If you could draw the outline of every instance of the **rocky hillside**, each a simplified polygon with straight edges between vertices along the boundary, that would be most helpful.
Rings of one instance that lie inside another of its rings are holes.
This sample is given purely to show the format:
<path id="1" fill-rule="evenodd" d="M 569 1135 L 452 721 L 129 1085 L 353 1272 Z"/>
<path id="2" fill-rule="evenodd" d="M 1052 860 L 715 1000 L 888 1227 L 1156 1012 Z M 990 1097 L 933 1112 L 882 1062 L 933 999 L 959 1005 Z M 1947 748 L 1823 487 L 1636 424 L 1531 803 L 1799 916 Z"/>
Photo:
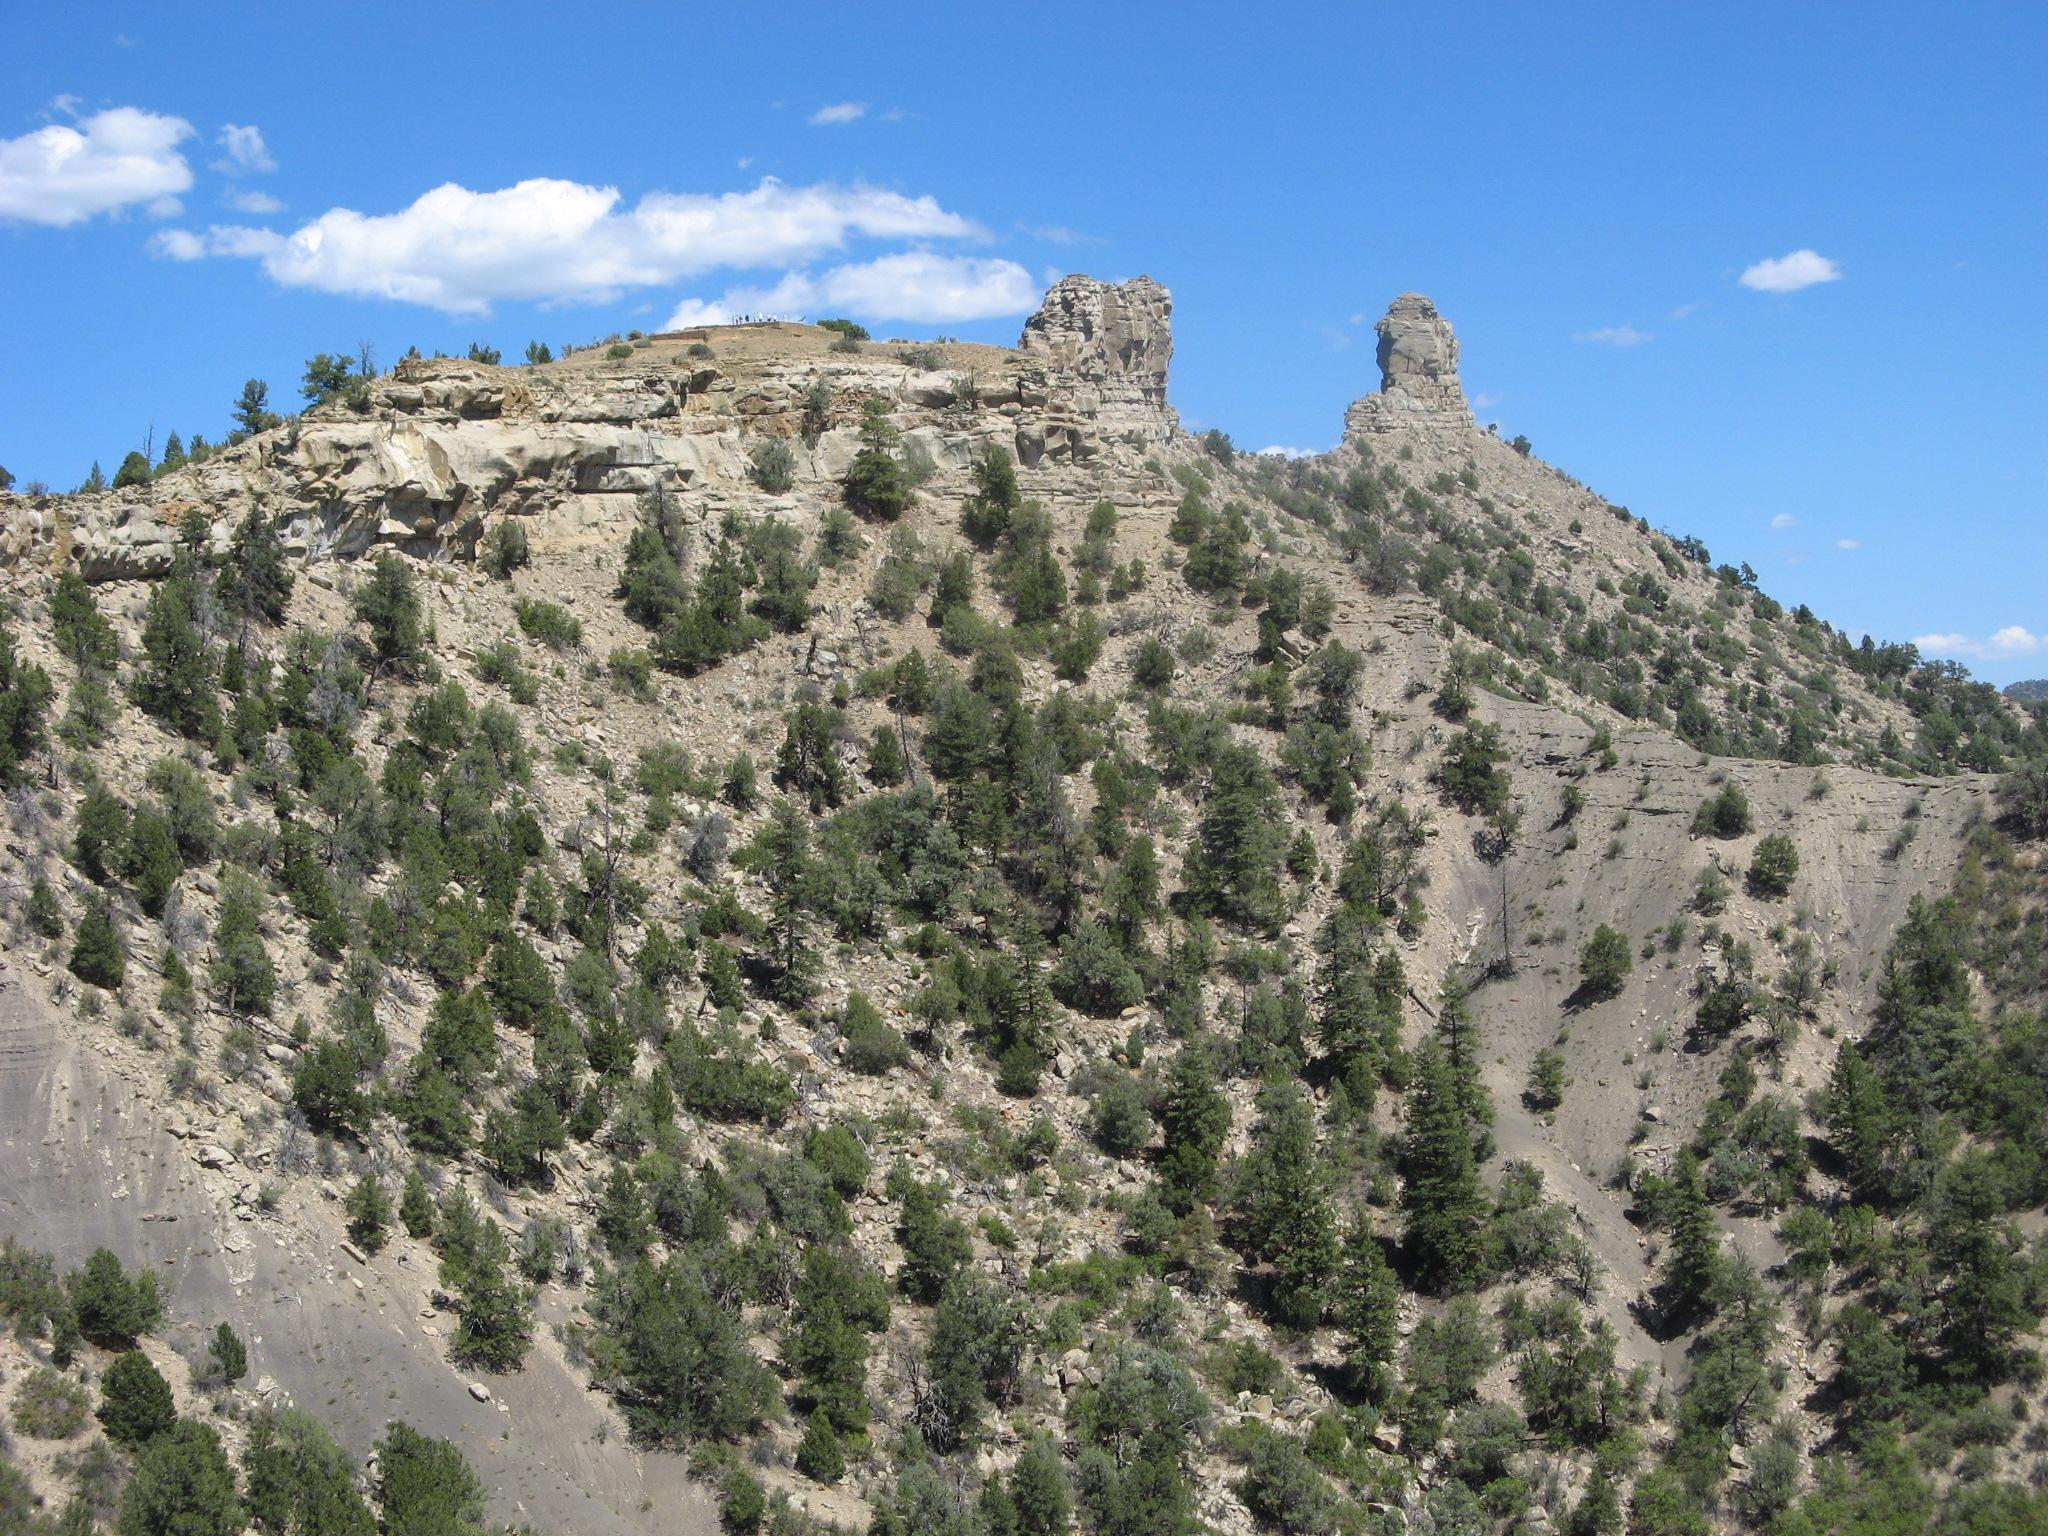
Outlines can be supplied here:
<path id="1" fill-rule="evenodd" d="M 1184 433 L 1167 399 L 1172 303 L 1163 286 L 1059 282 L 1014 348 L 891 342 L 787 323 L 613 340 L 522 369 L 418 357 L 142 487 L 0 501 L 8 632 L 0 1227 L 74 1266 L 103 1246 L 170 1278 L 159 1363 L 195 1362 L 180 1405 L 243 1445 L 286 1402 L 316 1410 L 358 1464 L 396 1418 L 461 1447 L 498 1521 L 573 1531 L 834 1526 L 892 1532 L 1835 1528 L 1866 1483 L 1944 1520 L 2029 1510 L 2041 1267 L 2006 1218 L 2039 1202 L 2028 1028 L 2040 967 L 2009 962 L 2015 936 L 2040 932 L 2028 764 L 2044 755 L 2039 721 L 1909 647 L 1859 643 L 1473 423 L 1448 322 L 1409 294 L 1380 323 L 1380 389 L 1352 405 L 1333 454 L 1284 464 Z M 195 1369 L 223 1319 L 251 1341 L 239 1386 Z M 67 1463 L 26 1456 L 27 1487 L 56 1508 Z M 25 1351 L 49 1359 L 62 1328 L 29 1322 Z M 60 1350 L 80 1380 L 116 1356 Z"/>

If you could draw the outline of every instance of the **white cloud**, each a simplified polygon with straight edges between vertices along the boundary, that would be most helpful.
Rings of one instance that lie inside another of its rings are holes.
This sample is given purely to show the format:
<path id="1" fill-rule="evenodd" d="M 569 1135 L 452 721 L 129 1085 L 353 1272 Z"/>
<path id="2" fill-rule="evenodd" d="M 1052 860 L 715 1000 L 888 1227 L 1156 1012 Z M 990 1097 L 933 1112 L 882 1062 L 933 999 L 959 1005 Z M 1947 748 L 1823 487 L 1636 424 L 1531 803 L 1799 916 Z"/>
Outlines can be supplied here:
<path id="1" fill-rule="evenodd" d="M 1042 292 L 1029 273 L 1014 261 L 950 256 L 914 250 L 831 268 L 814 276 L 806 272 L 789 272 L 770 288 L 737 287 L 716 300 L 684 298 L 669 319 L 667 329 L 726 322 L 736 315 L 844 312 L 879 320 L 957 323 L 1026 312 L 1036 306 Z"/>
<path id="2" fill-rule="evenodd" d="M 227 202 L 238 211 L 257 216 L 267 216 L 283 211 L 286 205 L 279 199 L 267 193 L 253 189 L 233 192 L 228 195 Z"/>
<path id="3" fill-rule="evenodd" d="M 1769 526 L 1775 530 L 1786 530 L 1799 526 L 1799 520 L 1792 514 L 1782 512 L 1771 517 Z"/>
<path id="4" fill-rule="evenodd" d="M 983 238 L 981 226 L 925 197 L 913 197 L 860 184 L 791 187 L 769 178 L 750 191 L 721 194 L 650 193 L 623 211 L 619 190 L 539 177 L 498 191 L 476 192 L 452 183 L 435 188 L 395 214 L 371 215 L 333 208 L 287 235 L 267 229 L 215 225 L 203 237 L 207 254 L 254 257 L 280 285 L 415 303 L 451 314 L 478 315 L 500 301 L 554 303 L 606 301 L 629 289 L 665 285 L 706 271 L 791 266 L 844 247 L 850 239 Z M 182 255 L 189 242 L 158 242 L 162 255 Z"/>
<path id="5" fill-rule="evenodd" d="M 1655 339 L 1653 334 L 1644 332 L 1630 325 L 1612 326 L 1574 334 L 1573 340 L 1577 342 L 1628 348 L 1648 343 Z"/>
<path id="6" fill-rule="evenodd" d="M 1855 551 L 1861 548 L 1861 540 L 1851 537 L 1843 537 L 1835 540 L 1835 548 L 1846 551 Z"/>
<path id="7" fill-rule="evenodd" d="M 205 238 L 188 230 L 167 228 L 153 235 L 148 245 L 151 253 L 162 258 L 183 261 L 199 260 L 209 253 Z"/>
<path id="8" fill-rule="evenodd" d="M 1789 293 L 1814 285 L 1837 280 L 1843 275 L 1839 264 L 1809 248 L 1802 248 L 1782 257 L 1757 261 L 1742 272 L 1738 281 L 1745 287 L 1768 293 Z"/>
<path id="9" fill-rule="evenodd" d="M 1316 457 L 1330 450 L 1324 449 L 1311 449 L 1280 445 L 1275 445 L 1256 450 L 1259 456 L 1273 456 L 1290 460 Z"/>
<path id="10" fill-rule="evenodd" d="M 195 132 L 186 120 L 131 107 L 117 107 L 86 117 L 74 124 L 53 124 L 17 138 L 0 140 L 0 220 L 20 220 L 52 227 L 67 227 L 100 215 L 139 205 L 147 207 L 186 192 L 193 183 L 192 170 L 177 146 Z M 58 110 L 69 110 L 68 98 L 59 98 Z"/>
<path id="11" fill-rule="evenodd" d="M 1504 396 L 1498 393 L 1484 390 L 1480 390 L 1473 394 L 1470 400 L 1470 404 L 1474 410 L 1482 410 L 1489 409 L 1502 403 Z"/>
<path id="12" fill-rule="evenodd" d="M 807 123 L 812 126 L 844 126 L 856 122 L 866 115 L 869 106 L 867 102 L 849 101 L 824 105 L 808 116 Z"/>
<path id="13" fill-rule="evenodd" d="M 1028 236 L 1046 242 L 1064 246 L 1073 245 L 1099 245 L 1105 243 L 1101 237 L 1078 231 L 1063 225 L 1035 225 L 1021 224 L 1017 227 Z"/>
<path id="14" fill-rule="evenodd" d="M 1698 302 L 1687 302 L 1674 307 L 1669 313 L 1668 318 L 1674 321 L 1681 321 L 1688 318 L 1702 307 Z"/>
<path id="15" fill-rule="evenodd" d="M 223 126 L 215 142 L 225 152 L 223 158 L 212 162 L 213 169 L 229 176 L 274 172 L 278 166 L 267 147 L 261 129 L 253 125 L 243 126 L 228 124 Z"/>
<path id="16" fill-rule="evenodd" d="M 2004 660 L 2031 657 L 2048 648 L 2048 638 L 2032 633 L 2022 625 L 2012 624 L 1998 630 L 1985 640 L 1958 633 L 1940 633 L 1916 636 L 1912 643 L 1922 651 L 1932 655 L 1983 660 Z"/>

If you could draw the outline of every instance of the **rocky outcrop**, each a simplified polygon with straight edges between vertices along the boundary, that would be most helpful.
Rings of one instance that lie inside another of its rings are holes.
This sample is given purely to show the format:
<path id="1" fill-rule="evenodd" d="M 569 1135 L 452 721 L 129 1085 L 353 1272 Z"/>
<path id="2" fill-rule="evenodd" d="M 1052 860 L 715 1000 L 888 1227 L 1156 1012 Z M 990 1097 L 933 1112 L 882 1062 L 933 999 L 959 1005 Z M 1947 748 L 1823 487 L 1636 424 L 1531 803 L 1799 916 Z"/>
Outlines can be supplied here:
<path id="1" fill-rule="evenodd" d="M 1179 432 L 1178 418 L 1167 402 L 1168 373 L 1172 354 L 1172 294 L 1149 276 L 1116 285 L 1078 274 L 1056 282 L 1025 326 L 1017 350 L 1045 365 L 1040 387 L 1047 399 L 1112 436 L 1136 432 L 1156 440 Z M 1057 440 L 1059 422 L 1049 423 L 1046 437 Z"/>
<path id="2" fill-rule="evenodd" d="M 1476 425 L 1458 378 L 1458 344 L 1451 327 L 1428 297 L 1410 292 L 1395 300 L 1377 326 L 1381 391 L 1355 402 L 1346 412 L 1346 438 L 1366 437 L 1404 430 L 1473 430 Z"/>

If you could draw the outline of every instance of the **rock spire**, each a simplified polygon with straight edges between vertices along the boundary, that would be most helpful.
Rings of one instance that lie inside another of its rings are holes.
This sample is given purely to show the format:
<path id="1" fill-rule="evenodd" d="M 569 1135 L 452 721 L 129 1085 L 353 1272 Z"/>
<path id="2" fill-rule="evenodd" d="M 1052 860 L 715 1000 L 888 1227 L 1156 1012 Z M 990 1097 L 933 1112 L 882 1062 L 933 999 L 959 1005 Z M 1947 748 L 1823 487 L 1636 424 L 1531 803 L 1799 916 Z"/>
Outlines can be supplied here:
<path id="1" fill-rule="evenodd" d="M 1380 392 L 1356 401 L 1346 413 L 1346 437 L 1367 436 L 1405 429 L 1475 428 L 1475 423 L 1458 377 L 1458 344 L 1452 329 L 1428 297 L 1413 292 L 1397 297 L 1377 326 L 1377 359 L 1382 375 Z"/>

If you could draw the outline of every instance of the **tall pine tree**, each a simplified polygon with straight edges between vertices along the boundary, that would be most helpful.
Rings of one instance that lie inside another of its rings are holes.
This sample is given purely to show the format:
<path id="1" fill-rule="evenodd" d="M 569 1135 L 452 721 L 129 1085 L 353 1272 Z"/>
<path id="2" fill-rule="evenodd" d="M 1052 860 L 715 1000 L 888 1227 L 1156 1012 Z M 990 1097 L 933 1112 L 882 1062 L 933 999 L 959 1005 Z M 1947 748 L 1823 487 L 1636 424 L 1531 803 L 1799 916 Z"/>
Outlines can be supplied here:
<path id="1" fill-rule="evenodd" d="M 1402 1152 L 1404 1243 L 1422 1288 L 1438 1295 L 1473 1288 L 1483 1282 L 1483 1233 L 1487 1204 L 1474 1162 L 1471 1131 L 1462 1089 L 1450 1059 L 1439 1041 L 1425 1041 L 1415 1053 L 1407 1111 L 1407 1133 Z"/>

